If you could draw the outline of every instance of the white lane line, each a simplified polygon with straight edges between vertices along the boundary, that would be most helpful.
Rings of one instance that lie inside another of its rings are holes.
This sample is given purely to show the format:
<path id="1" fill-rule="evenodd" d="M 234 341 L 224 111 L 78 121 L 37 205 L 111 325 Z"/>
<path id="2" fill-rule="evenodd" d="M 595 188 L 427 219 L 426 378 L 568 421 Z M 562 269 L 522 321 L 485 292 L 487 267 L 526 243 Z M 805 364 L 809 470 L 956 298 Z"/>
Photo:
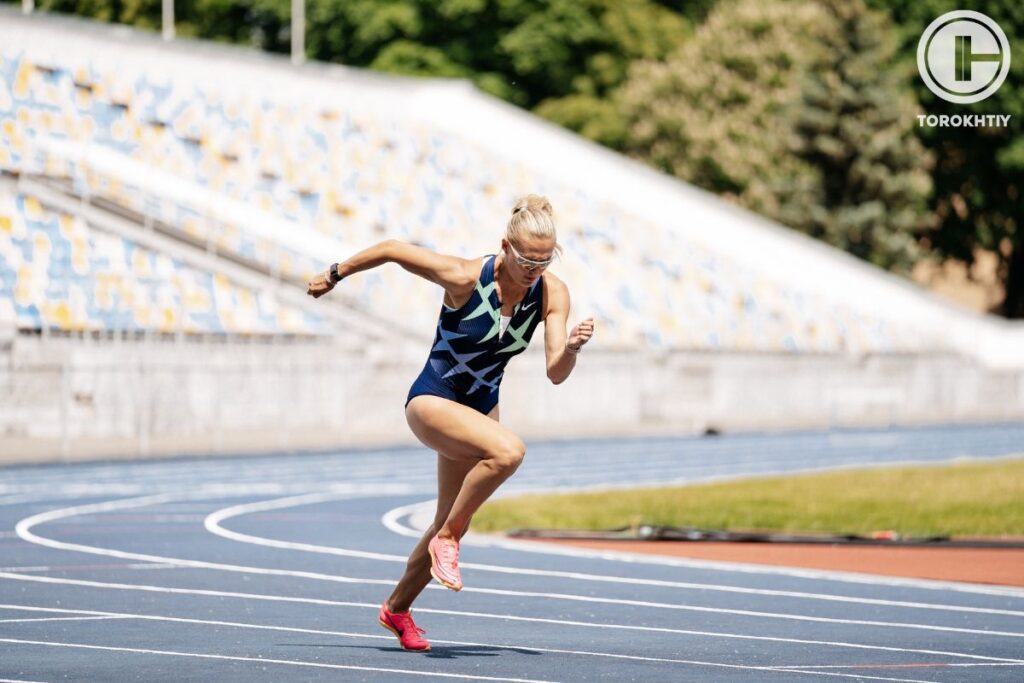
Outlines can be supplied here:
<path id="1" fill-rule="evenodd" d="M 0 567 L 0 572 L 46 572 L 69 571 L 91 571 L 99 569 L 105 570 L 122 569 L 142 570 L 159 569 L 176 569 L 182 566 L 175 564 L 161 564 L 145 563 L 143 564 L 128 564 L 118 565 L 114 564 L 100 565 L 62 565 L 28 566 Z"/>
<path id="2" fill-rule="evenodd" d="M 93 493 L 100 487 L 107 487 L 100 494 L 110 493 L 115 487 L 120 487 L 119 494 L 129 486 L 134 489 L 122 495 L 140 494 L 144 487 L 153 493 L 155 489 L 171 490 L 205 485 L 215 481 L 235 485 L 270 482 L 292 485 L 300 484 L 322 488 L 324 482 L 333 481 L 353 482 L 353 476 L 361 479 L 392 480 L 396 471 L 402 471 L 404 484 L 409 476 L 423 479 L 431 484 L 430 489 L 436 488 L 436 454 L 423 448 L 424 458 L 364 458 L 360 459 L 340 458 L 326 467 L 309 462 L 303 457 L 293 459 L 300 464 L 268 468 L 246 467 L 246 461 L 237 461 L 220 468 L 196 467 L 197 463 L 178 463 L 170 476 L 160 476 L 156 473 L 138 467 L 136 463 L 104 475 L 94 472 L 80 474 L 86 480 L 68 484 L 67 472 L 59 468 L 53 469 L 54 475 L 46 478 L 25 478 L 6 486 L 0 484 L 0 494 L 51 493 L 58 490 L 77 493 L 83 489 Z M 123 484 L 127 480 L 139 482 L 131 485 Z"/>
<path id="3" fill-rule="evenodd" d="M 348 577 L 311 572 L 225 564 L 126 552 L 62 542 L 38 536 L 31 532 L 32 527 L 45 522 L 79 515 L 166 503 L 179 494 L 161 494 L 152 496 L 99 503 L 45 512 L 25 519 L 17 524 L 16 529 L 22 540 L 58 549 L 189 567 L 251 574 L 285 576 L 331 582 L 382 585 L 391 586 L 391 580 Z M 787 597 L 807 597 L 808 594 L 757 589 L 740 589 L 699 584 L 633 579 L 626 577 L 611 577 L 571 572 L 541 572 L 537 570 L 510 570 L 495 566 L 493 570 L 546 575 L 555 575 L 565 578 L 616 583 L 639 583 L 643 585 L 694 588 L 700 590 L 727 590 L 735 592 L 780 595 Z M 551 594 L 503 591 L 499 589 L 474 588 L 463 590 L 485 594 L 515 595 L 523 597 L 542 597 L 611 604 L 637 604 L 650 607 L 654 603 Z M 336 497 L 341 494 L 329 492 L 291 497 L 276 501 L 265 501 L 253 504 L 263 509 L 296 505 L 295 501 L 318 501 L 327 496 Z M 921 607 L 916 603 L 902 603 L 814 594 L 813 598 L 862 604 L 882 604 L 906 607 Z M 928 609 L 990 613 L 1005 613 L 1001 611 L 967 607 L 927 605 Z M 325 548 L 326 553 L 345 554 L 351 552 L 342 549 Z M 405 557 L 366 553 L 382 557 L 393 557 L 404 563 Z M 235 506 L 231 509 L 236 516 L 244 506 Z M 925 628 L 924 625 L 898 626 L 898 628 Z M 942 630 L 950 627 L 931 627 L 926 630 Z M 436 590 L 444 590 L 432 583 L 429 588 Z M 675 606 L 674 609 L 690 609 L 685 606 Z M 983 631 L 980 635 L 993 635 Z M 279 542 L 290 548 L 287 542 Z M 1007 635 L 1006 631 L 995 635 Z"/>
<path id="4" fill-rule="evenodd" d="M 976 635 L 1024 638 L 1024 633 L 960 627 L 953 627 L 915 623 L 833 618 L 798 614 L 722 608 L 704 607 L 680 604 L 609 598 L 571 594 L 494 589 L 463 588 L 463 592 L 538 598 L 546 600 L 562 600 L 580 602 L 706 613 L 745 616 L 761 619 L 775 619 L 815 623 L 821 623 L 935 631 Z"/>
<path id="5" fill-rule="evenodd" d="M 821 448 L 830 446 L 823 440 L 808 441 L 792 439 L 767 442 L 760 438 L 757 456 L 751 456 L 749 442 L 732 444 L 727 448 L 712 446 L 699 440 L 592 443 L 567 443 L 547 442 L 529 447 L 535 457 L 526 463 L 552 462 L 559 472 L 579 473 L 582 463 L 596 464 L 613 476 L 608 479 L 617 480 L 616 473 L 622 472 L 622 460 L 629 461 L 629 454 L 643 454 L 645 465 L 649 460 L 661 474 L 657 479 L 664 480 L 664 467 L 657 468 L 658 464 L 685 464 L 706 455 L 714 455 L 713 460 L 730 469 L 733 477 L 759 474 L 771 463 L 789 464 L 792 457 L 780 462 L 776 454 L 798 455 L 798 461 L 808 461 L 812 452 L 821 461 Z M 182 467 L 177 463 L 164 467 L 147 467 L 141 474 L 164 485 L 214 480 L 217 476 L 235 481 L 238 468 L 245 467 L 247 476 L 256 475 L 263 480 L 279 481 L 302 468 L 302 474 L 313 468 L 320 474 L 320 479 L 348 477 L 351 470 L 378 464 L 407 469 L 428 460 L 417 455 L 433 455 L 424 449 L 413 448 L 406 450 L 386 449 L 370 453 L 303 458 L 300 467 L 283 466 L 256 458 L 245 459 L 242 464 L 187 463 L 192 471 L 182 476 Z M 922 458 L 922 454 L 931 454 L 934 445 L 945 445 L 949 451 L 949 441 L 931 436 L 909 448 L 904 443 L 904 461 L 934 464 L 954 459 L 956 452 L 939 458 Z M 890 464 L 876 457 L 861 457 L 856 460 L 837 452 L 839 466 Z M 89 471 L 89 476 L 102 480 L 123 479 L 128 467 L 111 468 Z M 1017 431 L 989 440 L 1003 450 L 1014 450 Z M 42 481 L 50 488 L 59 476 L 35 477 L 29 481 Z M 1010 455 L 982 455 L 977 460 L 1014 457 Z M 534 473 L 549 480 L 549 466 Z M 0 494 L 12 490 L 12 486 L 0 485 Z M 958 443 L 967 446 L 966 439 L 958 439 Z M 689 454 L 685 461 L 679 462 L 684 453 Z"/>
<path id="6" fill-rule="evenodd" d="M 89 616 L 85 617 L 63 617 L 41 618 L 13 619 L 0 619 L 0 623 L 19 623 L 40 622 L 63 621 L 78 621 L 101 620 L 120 619 L 125 617 L 117 616 Z"/>
<path id="7" fill-rule="evenodd" d="M 624 473 L 636 477 L 636 467 L 624 472 L 623 462 L 636 463 L 636 458 L 630 459 L 630 455 L 643 455 L 641 474 L 651 482 L 665 482 L 665 465 L 671 465 L 671 476 L 692 480 L 691 472 L 702 473 L 692 463 L 701 458 L 698 453 L 681 461 L 679 446 L 670 446 L 667 450 L 641 444 L 620 448 L 612 447 L 596 452 L 592 446 L 571 452 L 563 446 L 533 447 L 521 473 L 532 479 L 550 481 L 556 477 L 580 476 L 582 463 L 587 465 L 586 474 L 597 473 L 607 481 L 621 481 Z M 168 471 L 169 477 L 160 472 L 142 471 L 131 476 L 143 475 L 151 485 L 179 488 L 193 483 L 217 480 L 238 481 L 237 472 L 244 468 L 246 481 L 259 480 L 281 482 L 290 478 L 309 477 L 310 470 L 315 473 L 318 481 L 329 479 L 349 479 L 354 470 L 361 476 L 390 474 L 398 469 L 416 475 L 434 475 L 432 453 L 423 449 L 422 454 L 427 457 L 387 456 L 384 460 L 378 455 L 356 459 L 339 458 L 324 462 L 303 463 L 298 467 L 261 467 L 254 465 L 250 470 L 241 464 L 216 468 L 203 466 L 183 475 L 180 465 Z M 740 457 L 716 458 L 719 479 L 783 473 L 804 463 L 814 464 L 821 470 L 820 452 L 805 451 L 794 459 L 792 449 L 784 448 L 775 452 L 785 452 L 787 457 Z M 27 487 L 45 490 L 64 484 L 59 473 L 45 478 L 21 478 L 19 483 L 0 487 L 0 493 L 22 491 Z M 123 480 L 128 469 L 123 468 L 105 473 L 87 472 L 94 485 L 116 486 L 116 480 Z M 853 460 L 846 458 L 832 464 L 830 468 L 892 464 L 865 458 Z M 935 464 L 949 459 L 918 459 L 907 461 Z M 570 452 L 580 454 L 578 458 L 566 457 Z M 704 454 L 715 453 L 705 449 Z"/>
<path id="8" fill-rule="evenodd" d="M 58 489 L 61 487 L 46 487 L 40 490 L 0 498 L 0 506 L 6 506 L 19 504 L 45 502 L 86 497 L 98 495 L 138 495 L 142 489 L 139 485 L 118 485 L 107 487 L 112 490 L 100 492 L 93 491 L 83 492 L 81 483 L 70 486 L 74 490 L 70 492 L 63 492 Z"/>
<path id="9" fill-rule="evenodd" d="M 956 652 L 849 643 L 840 641 L 825 641 L 705 631 L 551 619 L 495 613 L 485 613 L 427 608 L 417 608 L 417 613 L 511 621 L 556 625 L 560 627 L 573 626 L 606 630 L 618 630 L 734 639 L 819 645 L 855 649 L 903 652 L 987 661 L 1024 663 L 1024 660 Z M 365 608 L 379 610 L 379 604 L 261 594 L 219 591 L 206 589 L 188 589 L 138 584 L 120 584 L 15 574 L 0 574 L 0 578 L 42 583 L 173 594 L 236 598 L 246 600 L 279 602 L 338 607 Z"/>
<path id="10" fill-rule="evenodd" d="M 19 679 L 12 679 L 0 678 L 0 683 L 44 683 L 39 681 L 30 681 Z"/>
<path id="11" fill-rule="evenodd" d="M 508 682 L 513 683 L 550 683 L 552 682 L 535 679 L 493 677 L 478 675 L 467 675 L 389 668 L 334 664 L 296 660 L 288 660 L 254 657 L 231 656 L 202 653 L 92 645 L 88 644 L 4 638 L 0 638 L 0 642 L 23 645 L 31 645 L 66 648 L 73 648 L 132 653 L 232 661 L 251 662 L 264 665 L 268 664 L 341 670 L 393 673 L 419 676 Z"/>
<path id="12" fill-rule="evenodd" d="M 811 670 L 787 669 L 785 673 L 796 673 L 821 676 L 826 675 L 854 678 L 858 680 L 875 680 L 905 683 L 937 683 L 936 681 L 932 681 L 920 679 L 912 679 L 874 676 L 859 674 L 846 674 L 831 672 L 815 671 Z"/>
<path id="13" fill-rule="evenodd" d="M 463 538 L 463 544 L 481 547 L 496 547 L 522 553 L 542 554 L 661 566 L 709 570 L 741 574 L 776 575 L 806 579 L 878 586 L 921 589 L 1017 598 L 1024 598 L 1024 589 L 1007 586 L 999 586 L 903 577 L 894 577 L 861 573 L 761 565 L 746 563 L 664 557 L 622 551 L 589 549 L 517 539 L 503 538 L 487 534 L 476 534 L 471 531 Z M 424 530 L 414 525 L 412 520 L 418 517 L 432 521 L 436 498 L 395 508 L 382 515 L 381 523 L 395 534 L 420 539 Z M 404 525 L 401 520 L 407 517 L 411 520 Z M 516 494 L 529 493 L 517 490 Z"/>
<path id="14" fill-rule="evenodd" d="M 898 622 L 831 618 L 796 614 L 695 606 L 637 600 L 608 598 L 561 593 L 508 590 L 488 588 L 464 588 L 464 592 L 519 597 L 530 597 L 602 604 L 746 616 L 757 618 L 771 618 L 797 621 L 952 632 L 989 636 L 1024 637 L 1024 633 Z M 335 494 L 309 494 L 299 496 L 234 506 L 211 513 L 204 523 L 205 528 L 212 533 L 231 540 L 268 547 L 345 556 L 392 560 L 406 562 L 404 557 L 264 538 L 240 533 L 225 528 L 220 524 L 224 520 L 248 514 L 312 504 L 338 498 Z M 476 565 L 465 563 L 462 567 L 472 567 Z M 529 573 L 533 570 L 525 570 L 517 573 Z"/>
<path id="15" fill-rule="evenodd" d="M 145 497 L 143 504 L 154 504 L 153 499 L 154 498 L 165 500 L 167 495 L 151 497 Z M 95 511 L 98 511 L 97 506 L 80 506 L 76 508 L 77 514 L 85 514 L 80 508 L 90 508 Z M 210 565 L 209 563 L 202 563 L 209 568 L 225 569 L 225 566 Z M 117 509 L 121 509 L 124 505 L 124 501 L 116 501 L 112 504 L 119 506 Z M 144 556 L 137 559 L 153 560 L 153 556 Z M 111 504 L 99 504 L 105 509 L 111 509 Z M 134 505 L 139 505 L 139 501 L 137 500 L 131 501 Z M 197 566 L 195 563 L 187 562 L 188 566 Z M 727 635 L 719 634 L 714 634 L 723 637 L 728 637 Z M 166 558 L 173 562 L 177 560 L 173 558 Z M 26 538 L 22 534 L 20 529 L 19 532 L 19 536 Z M 332 577 L 332 580 L 338 580 L 339 577 Z M 232 570 L 237 568 L 232 566 Z M 704 633 L 703 635 L 713 635 Z M 582 625 L 590 625 L 588 624 L 579 624 Z M 307 495 L 305 498 L 309 498 Z M 849 646 L 849 644 L 844 645 Z"/>
<path id="16" fill-rule="evenodd" d="M 0 506 L 4 506 L 18 504 L 28 502 L 34 502 L 40 500 L 45 500 L 49 497 L 43 495 L 35 494 L 31 494 L 29 495 L 13 495 L 0 498 Z"/>
<path id="17" fill-rule="evenodd" d="M 204 494 L 185 495 L 171 493 L 60 509 L 38 514 L 22 520 L 16 526 L 16 532 L 21 539 L 27 542 L 56 549 L 134 560 L 140 560 L 160 564 L 173 564 L 178 566 L 241 573 L 284 576 L 342 583 L 370 584 L 392 586 L 394 581 L 380 579 L 356 578 L 303 571 L 283 570 L 217 563 L 128 552 L 78 544 L 67 543 L 39 536 L 31 532 L 31 528 L 46 522 L 86 514 L 159 504 L 185 497 L 199 496 Z"/>
<path id="18" fill-rule="evenodd" d="M 470 532 L 462 541 L 468 545 L 483 547 L 496 547 L 520 553 L 551 555 L 592 560 L 596 559 L 621 563 L 654 565 L 735 574 L 760 575 L 790 577 L 804 580 L 844 584 L 865 585 L 876 588 L 906 588 L 942 592 L 1024 599 L 1024 588 L 893 576 L 833 570 L 825 570 L 734 562 L 660 556 L 617 550 L 600 550 L 521 539 L 504 538 Z"/>
<path id="19" fill-rule="evenodd" d="M 535 456 L 520 473 L 526 478 L 514 480 L 511 485 L 529 480 L 549 481 L 560 473 L 573 474 L 580 472 L 580 462 L 586 462 L 590 473 L 595 462 L 608 480 L 621 481 L 622 462 L 631 453 L 643 453 L 645 466 L 643 471 L 659 472 L 658 476 L 647 476 L 648 483 L 665 484 L 664 468 L 658 469 L 658 462 L 683 464 L 672 471 L 682 475 L 683 484 L 705 477 L 688 476 L 695 467 L 677 462 L 683 447 L 694 453 L 724 453 L 721 448 L 692 450 L 695 442 L 677 443 L 667 442 L 649 443 L 643 442 L 618 445 L 587 444 L 583 447 L 550 443 L 530 447 Z M 422 464 L 429 459 L 414 457 L 421 452 L 385 450 L 371 454 L 361 454 L 357 457 L 325 457 L 302 461 L 301 467 L 265 465 L 258 459 L 246 460 L 254 466 L 246 471 L 246 481 L 270 481 L 296 484 L 295 479 L 301 475 L 308 489 L 322 486 L 309 484 L 309 470 L 314 470 L 317 483 L 343 478 L 349 480 L 353 470 L 378 471 L 382 465 L 388 474 L 398 468 L 404 473 L 412 470 L 417 478 L 433 472 Z M 206 483 L 219 477 L 237 483 L 238 464 L 218 466 L 190 463 L 190 472 L 183 476 L 180 464 L 141 471 L 151 482 L 147 487 L 151 492 L 156 484 L 165 490 L 196 482 Z M 715 459 L 720 462 L 718 479 L 755 476 L 773 472 L 785 473 L 778 465 L 789 466 L 793 458 L 755 457 L 736 451 L 735 447 Z M 93 493 L 130 495 L 142 493 L 140 486 L 130 490 L 115 480 L 123 480 L 128 467 L 90 470 Z M 19 478 L 20 484 L 0 485 L 0 493 L 63 489 L 68 488 L 58 476 Z M 935 464 L 952 458 L 919 458 L 915 454 L 929 452 L 926 444 L 905 456 L 912 462 Z M 866 466 L 892 463 L 879 462 L 875 457 L 855 461 L 844 459 L 834 464 L 847 468 L 857 463 Z M 809 459 L 811 446 L 801 445 L 799 462 L 819 462 Z M 793 448 L 786 445 L 772 448 L 765 452 L 793 454 Z M 1012 457 L 1004 456 L 981 456 L 979 460 Z M 531 463 L 538 464 L 544 459 L 543 467 L 531 468 Z M 87 485 L 75 484 L 76 490 Z M 652 455 L 657 455 L 659 459 L 651 460 Z M 101 485 L 107 490 L 96 490 Z"/>
<path id="20" fill-rule="evenodd" d="M 4 609 L 46 612 L 75 613 L 109 615 L 113 617 L 179 623 L 232 627 L 247 629 L 303 633 L 307 634 L 391 641 L 393 636 L 378 635 L 347 632 L 210 620 L 203 620 L 128 613 L 111 613 L 86 610 L 75 610 L 12 605 L 0 605 Z M 696 665 L 712 667 L 748 670 L 789 672 L 789 668 L 800 668 L 813 669 L 822 667 L 788 667 L 744 665 L 705 661 L 617 654 L 612 653 L 537 647 L 526 645 L 485 643 L 462 641 L 441 640 L 432 638 L 431 643 L 467 647 L 483 647 L 497 649 L 525 650 L 531 652 L 585 656 L 592 656 L 632 661 Z M 992 664 L 984 663 L 976 666 L 1015 666 L 1018 664 Z M 909 680 L 907 679 L 885 679 L 889 680 Z"/>
<path id="21" fill-rule="evenodd" d="M 168 502 L 175 494 L 161 494 L 153 496 L 80 506 L 47 512 L 23 520 L 17 524 L 18 533 L 24 540 L 54 548 L 159 563 L 170 563 L 188 567 L 252 574 L 285 576 L 340 583 L 391 585 L 392 581 L 380 579 L 365 579 L 301 571 L 263 568 L 240 565 L 231 565 L 125 552 L 61 542 L 37 536 L 29 530 L 34 525 L 79 514 L 108 511 Z M 558 597 L 571 600 L 595 602 L 614 603 L 614 599 L 504 591 L 497 589 L 474 588 L 465 590 L 469 592 L 537 597 Z M 806 597 L 806 594 L 756 589 L 737 589 L 729 587 L 713 587 L 702 584 L 684 584 L 688 588 L 703 590 L 716 589 L 737 592 Z M 624 583 L 632 583 L 642 581 L 623 577 L 604 577 L 580 573 L 550 572 L 569 578 Z M 269 509 L 273 504 L 283 508 L 288 500 L 294 505 L 296 500 L 308 501 L 321 499 L 334 493 L 320 493 L 293 497 L 284 500 L 256 503 L 262 509 Z M 891 601 L 884 601 L 815 595 L 815 599 L 823 599 L 862 604 L 869 603 L 893 605 Z M 927 605 L 927 609 L 944 609 L 958 611 L 992 613 L 997 611 L 962 607 Z M 644 584 L 651 585 L 681 587 L 681 583 L 643 580 Z M 897 626 L 897 628 L 925 628 L 924 625 Z M 994 634 L 984 632 L 980 635 L 1007 635 L 1008 631 Z M 921 606 L 911 602 L 897 605 L 916 607 Z M 924 630 L 942 630 L 949 627 L 931 627 Z M 430 589 L 443 590 L 438 586 L 431 584 Z M 616 601 L 622 604 L 631 604 L 626 601 Z M 524 574 L 536 570 L 522 570 Z M 236 515 L 240 506 L 234 506 Z M 685 605 L 675 609 L 688 609 Z"/>
<path id="22" fill-rule="evenodd" d="M 43 485 L 28 485 L 17 487 L 17 495 L 8 496 L 7 499 L 13 503 L 57 500 L 63 498 L 80 498 L 116 495 L 123 496 L 138 495 L 145 490 L 142 485 L 106 484 L 76 484 L 54 483 Z M 31 497 L 33 500 L 20 501 L 22 497 Z"/>
<path id="23" fill-rule="evenodd" d="M 789 666 L 781 667 L 767 667 L 772 670 L 788 673 L 797 673 L 813 675 L 830 675 L 847 677 L 859 680 L 864 679 L 905 682 L 910 681 L 914 683 L 938 683 L 933 680 L 926 680 L 894 678 L 867 675 L 863 673 L 854 673 L 843 674 L 831 670 L 827 671 L 822 669 L 853 669 L 918 668 L 974 667 L 985 666 L 989 667 L 1008 666 L 1019 666 L 1023 664 L 1013 663 L 952 663 L 932 665 L 927 664 L 895 665 L 883 665 L 872 666 L 858 665 L 814 666 L 793 667 Z"/>
<path id="24" fill-rule="evenodd" d="M 496 573 L 564 578 L 573 580 L 699 590 L 708 590 L 739 593 L 907 608 L 940 610 L 1013 616 L 1024 616 L 1024 611 L 1017 611 L 864 598 L 857 598 L 824 594 L 739 587 L 605 575 L 460 562 L 460 567 Z M 324 492 L 232 506 L 214 512 L 207 516 L 204 526 L 209 532 L 235 541 L 276 548 L 340 556 L 406 563 L 408 557 L 346 549 L 337 547 L 270 539 L 237 532 L 221 526 L 225 520 L 248 514 L 318 503 L 338 499 L 338 494 Z M 712 609 L 597 598 L 550 593 L 510 592 L 496 589 L 464 588 L 469 592 L 584 600 L 651 607 L 655 606 L 696 611 L 722 611 Z M 750 615 L 788 617 L 767 613 L 745 613 Z M 838 623 L 862 623 L 870 625 L 888 622 L 842 622 Z M 917 625 L 903 625 L 908 629 Z M 745 612 L 731 611 L 737 615 Z M 829 621 L 823 618 L 813 618 L 817 620 Z"/>
<path id="25" fill-rule="evenodd" d="M 53 517 L 58 514 L 68 516 L 73 511 L 77 514 L 84 514 L 85 510 L 94 511 L 117 509 L 166 501 L 173 494 L 161 494 L 161 495 L 91 505 L 44 513 L 22 521 L 18 526 L 19 534 L 28 541 L 25 534 L 32 535 L 25 528 L 31 520 L 40 520 L 36 522 L 41 524 L 41 518 Z M 181 563 L 187 566 L 253 573 L 287 575 L 350 583 L 354 582 L 365 583 L 391 583 L 386 581 L 361 581 L 349 578 L 326 575 L 319 575 L 307 572 L 296 572 L 230 565 L 220 565 L 213 563 L 198 563 L 194 561 L 182 561 Z M 119 556 L 154 561 L 177 562 L 176 558 L 137 555 L 103 550 L 104 554 L 115 553 Z M 62 545 L 90 552 L 96 550 L 86 546 Z M 309 499 L 309 495 L 302 498 Z"/>
<path id="26" fill-rule="evenodd" d="M 343 492 L 372 487 L 377 495 L 421 493 L 428 487 L 417 488 L 408 484 L 389 481 L 333 481 L 329 479 L 321 478 L 293 483 L 276 481 L 242 482 L 235 480 L 228 482 L 211 482 L 207 480 L 197 480 L 190 486 L 186 483 L 186 488 L 197 493 L 199 498 L 216 496 L 231 497 L 250 495 L 286 495 L 331 490 Z M 168 494 L 182 491 L 182 485 L 170 486 L 160 485 L 86 484 L 63 485 L 59 484 L 29 487 L 22 493 L 47 494 L 45 500 L 55 500 L 59 498 L 79 498 L 107 496 L 134 496 Z"/>
<path id="27" fill-rule="evenodd" d="M 280 548 L 332 554 L 341 556 L 404 563 L 408 560 L 407 556 L 361 551 L 261 538 L 239 533 L 222 527 L 220 522 L 237 516 L 313 504 L 341 499 L 343 495 L 331 492 L 320 492 L 227 507 L 210 513 L 204 520 L 204 528 L 211 533 L 235 541 Z"/>
<path id="28" fill-rule="evenodd" d="M 1024 662 L 981 662 L 979 663 L 945 663 L 923 664 L 905 664 L 887 665 L 883 664 L 871 665 L 802 665 L 772 666 L 767 668 L 780 670 L 797 669 L 855 669 L 884 668 L 920 668 L 977 667 L 1017 667 L 1024 666 Z"/>

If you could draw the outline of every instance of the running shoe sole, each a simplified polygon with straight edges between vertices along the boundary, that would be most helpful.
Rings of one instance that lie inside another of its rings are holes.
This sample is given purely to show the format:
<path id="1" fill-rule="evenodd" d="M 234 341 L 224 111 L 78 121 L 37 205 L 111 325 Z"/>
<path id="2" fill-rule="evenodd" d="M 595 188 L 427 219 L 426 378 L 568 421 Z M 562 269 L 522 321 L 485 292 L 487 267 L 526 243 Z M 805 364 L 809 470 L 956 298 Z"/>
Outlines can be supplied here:
<path id="1" fill-rule="evenodd" d="M 430 573 L 437 582 L 449 589 L 457 592 L 461 590 L 463 586 L 458 586 L 445 581 L 434 571 L 434 565 L 438 563 L 437 559 L 432 549 L 428 544 L 428 551 L 431 558 L 431 566 Z"/>
<path id="2" fill-rule="evenodd" d="M 430 646 L 424 649 L 418 649 L 408 648 L 404 646 L 401 641 L 401 634 L 392 626 L 381 619 L 378 619 L 381 626 L 390 631 L 398 638 L 400 646 L 403 650 L 415 652 L 426 652 L 431 650 Z"/>

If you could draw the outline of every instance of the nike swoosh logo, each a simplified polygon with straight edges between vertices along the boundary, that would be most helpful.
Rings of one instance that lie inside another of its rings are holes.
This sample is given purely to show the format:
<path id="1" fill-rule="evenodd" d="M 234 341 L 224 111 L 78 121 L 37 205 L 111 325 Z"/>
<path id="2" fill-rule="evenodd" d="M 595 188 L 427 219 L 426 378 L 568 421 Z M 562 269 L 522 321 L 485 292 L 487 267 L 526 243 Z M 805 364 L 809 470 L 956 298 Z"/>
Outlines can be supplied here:
<path id="1" fill-rule="evenodd" d="M 521 308 L 521 310 L 525 311 L 526 310 L 534 305 L 537 302 L 531 302 L 530 304 L 524 305 Z"/>

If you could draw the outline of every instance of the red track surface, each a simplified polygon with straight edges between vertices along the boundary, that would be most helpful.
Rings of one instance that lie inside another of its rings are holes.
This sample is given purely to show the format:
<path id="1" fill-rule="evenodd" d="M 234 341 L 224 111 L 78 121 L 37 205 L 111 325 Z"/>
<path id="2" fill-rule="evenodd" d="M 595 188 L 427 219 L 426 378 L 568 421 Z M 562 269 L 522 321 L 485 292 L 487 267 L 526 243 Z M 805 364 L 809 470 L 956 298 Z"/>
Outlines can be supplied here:
<path id="1" fill-rule="evenodd" d="M 707 560 L 741 562 L 943 580 L 998 584 L 1024 587 L 1024 549 L 886 547 L 846 545 L 827 545 L 694 542 L 606 541 L 559 541 L 550 541 L 577 547 L 645 553 Z"/>

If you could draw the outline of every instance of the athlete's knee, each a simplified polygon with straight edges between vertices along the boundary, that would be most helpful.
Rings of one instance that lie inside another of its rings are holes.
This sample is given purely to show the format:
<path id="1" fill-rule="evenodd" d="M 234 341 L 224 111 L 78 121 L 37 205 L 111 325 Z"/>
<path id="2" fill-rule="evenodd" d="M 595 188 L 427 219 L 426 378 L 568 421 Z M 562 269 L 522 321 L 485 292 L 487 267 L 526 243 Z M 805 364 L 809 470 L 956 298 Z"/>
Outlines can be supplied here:
<path id="1" fill-rule="evenodd" d="M 523 441 L 514 435 L 508 435 L 497 441 L 488 454 L 487 462 L 495 469 L 505 474 L 511 475 L 520 465 L 525 455 L 526 449 Z"/>

